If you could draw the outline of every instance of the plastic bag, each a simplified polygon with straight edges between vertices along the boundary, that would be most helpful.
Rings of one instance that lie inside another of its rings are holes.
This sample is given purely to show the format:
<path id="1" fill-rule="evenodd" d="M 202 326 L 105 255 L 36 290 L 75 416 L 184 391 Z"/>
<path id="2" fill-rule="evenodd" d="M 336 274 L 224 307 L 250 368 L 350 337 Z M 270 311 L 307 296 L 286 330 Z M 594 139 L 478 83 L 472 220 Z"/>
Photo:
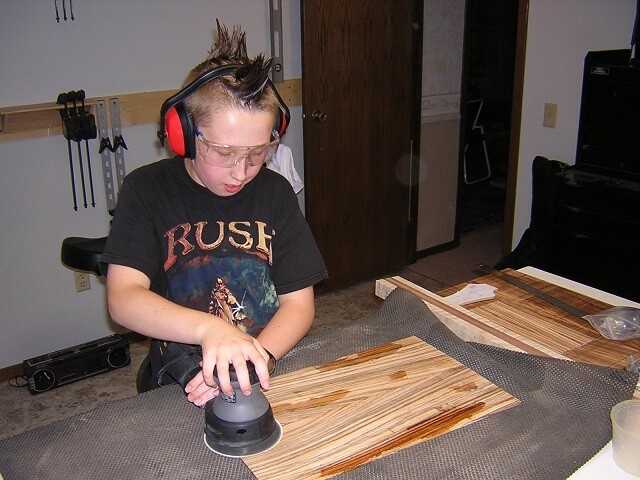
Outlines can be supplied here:
<path id="1" fill-rule="evenodd" d="M 640 354 L 632 354 L 628 356 L 627 361 L 627 370 L 634 373 L 640 374 Z M 638 389 L 638 387 L 635 388 Z"/>
<path id="2" fill-rule="evenodd" d="M 617 307 L 613 307 L 595 315 L 587 315 L 583 317 L 605 338 L 612 340 L 627 340 L 635 338 L 640 338 L 640 308 L 624 306 Z"/>

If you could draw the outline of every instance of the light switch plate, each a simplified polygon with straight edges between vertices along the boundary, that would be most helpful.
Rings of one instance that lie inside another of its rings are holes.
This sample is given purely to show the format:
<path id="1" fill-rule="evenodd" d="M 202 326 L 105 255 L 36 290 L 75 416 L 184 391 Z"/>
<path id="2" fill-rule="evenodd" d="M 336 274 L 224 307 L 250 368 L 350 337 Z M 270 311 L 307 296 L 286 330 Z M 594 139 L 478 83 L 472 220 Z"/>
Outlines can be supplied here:
<path id="1" fill-rule="evenodd" d="M 545 103 L 544 108 L 544 112 L 543 125 L 544 127 L 555 128 L 556 126 L 557 108 L 557 104 L 551 103 Z"/>

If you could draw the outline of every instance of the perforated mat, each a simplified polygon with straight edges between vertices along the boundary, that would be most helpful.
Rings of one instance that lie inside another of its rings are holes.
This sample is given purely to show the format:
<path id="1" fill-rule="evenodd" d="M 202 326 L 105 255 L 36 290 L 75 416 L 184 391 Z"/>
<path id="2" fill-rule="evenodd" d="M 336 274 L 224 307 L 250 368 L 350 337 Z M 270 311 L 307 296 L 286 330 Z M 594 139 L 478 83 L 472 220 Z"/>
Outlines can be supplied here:
<path id="1" fill-rule="evenodd" d="M 277 365 L 276 375 L 331 361 L 341 356 L 412 335 L 419 337 L 482 375 L 520 399 L 520 405 L 360 467 L 334 478 L 349 479 L 483 479 L 498 478 L 521 479 L 564 479 L 604 446 L 612 436 L 608 412 L 614 404 L 632 395 L 638 376 L 629 372 L 528 355 L 462 341 L 443 326 L 418 297 L 398 288 L 389 295 L 378 312 L 348 325 L 320 331 L 306 338 Z M 222 457 L 211 453 L 203 443 L 204 413 L 187 402 L 177 386 L 173 385 L 100 407 L 90 412 L 44 426 L 0 441 L 0 473 L 7 479 L 146 479 L 255 478 L 242 460 Z"/>

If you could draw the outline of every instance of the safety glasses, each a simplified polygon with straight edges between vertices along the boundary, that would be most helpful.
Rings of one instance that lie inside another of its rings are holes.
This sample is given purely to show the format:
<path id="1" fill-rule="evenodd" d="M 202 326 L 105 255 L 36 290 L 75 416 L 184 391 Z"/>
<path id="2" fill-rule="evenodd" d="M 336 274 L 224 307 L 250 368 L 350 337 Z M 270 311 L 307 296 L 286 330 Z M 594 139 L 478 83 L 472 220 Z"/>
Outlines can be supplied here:
<path id="1" fill-rule="evenodd" d="M 259 166 L 272 159 L 275 154 L 280 141 L 279 134 L 275 131 L 272 132 L 272 141 L 263 145 L 249 146 L 235 146 L 215 143 L 207 140 L 199 130 L 195 129 L 196 138 L 206 147 L 206 152 L 200 157 L 204 163 L 223 168 L 232 168 L 238 164 L 245 158 L 248 166 Z"/>

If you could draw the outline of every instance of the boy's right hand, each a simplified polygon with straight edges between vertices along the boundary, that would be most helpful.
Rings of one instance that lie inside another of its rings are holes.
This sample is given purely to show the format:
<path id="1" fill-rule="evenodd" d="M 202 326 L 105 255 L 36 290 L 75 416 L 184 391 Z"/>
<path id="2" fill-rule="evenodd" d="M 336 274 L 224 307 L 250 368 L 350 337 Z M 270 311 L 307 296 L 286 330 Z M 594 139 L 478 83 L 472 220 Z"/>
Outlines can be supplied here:
<path id="1" fill-rule="evenodd" d="M 233 395 L 233 389 L 231 385 L 229 373 L 229 365 L 233 365 L 237 375 L 240 388 L 244 395 L 249 395 L 252 390 L 246 362 L 250 360 L 253 364 L 257 375 L 263 388 L 268 389 L 270 377 L 267 364 L 269 357 L 267 352 L 257 340 L 218 317 L 223 324 L 216 322 L 206 328 L 201 337 L 201 342 L 203 354 L 202 367 L 203 381 L 211 388 L 219 387 L 222 392 L 229 396 Z M 218 384 L 213 376 L 214 366 L 217 371 Z"/>

